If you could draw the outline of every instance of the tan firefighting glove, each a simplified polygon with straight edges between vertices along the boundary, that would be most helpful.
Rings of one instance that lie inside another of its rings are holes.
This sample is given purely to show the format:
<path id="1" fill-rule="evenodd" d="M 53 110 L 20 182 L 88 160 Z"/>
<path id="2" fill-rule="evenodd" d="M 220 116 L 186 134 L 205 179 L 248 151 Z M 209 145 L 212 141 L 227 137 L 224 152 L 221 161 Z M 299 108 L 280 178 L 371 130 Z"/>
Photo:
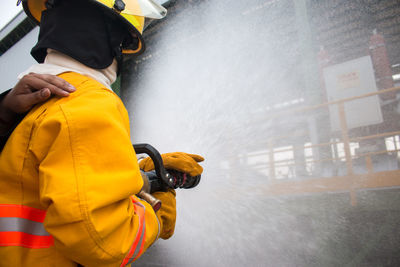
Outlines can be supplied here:
<path id="1" fill-rule="evenodd" d="M 157 216 L 160 223 L 160 238 L 164 239 L 168 239 L 173 235 L 175 227 L 176 219 L 176 200 L 175 198 L 176 194 L 174 189 L 168 189 L 167 192 L 156 192 L 152 194 L 155 198 L 159 199 L 162 203 L 161 208 L 156 212 L 156 216 Z"/>
<path id="2" fill-rule="evenodd" d="M 203 168 L 197 162 L 201 162 L 205 159 L 199 155 L 194 154 L 190 154 L 182 152 L 173 152 L 169 153 L 162 154 L 163 163 L 166 169 L 171 169 L 176 170 L 194 177 L 199 175 L 203 172 Z M 147 157 L 139 162 L 140 169 L 141 169 L 147 172 L 148 171 L 154 170 L 154 164 L 151 158 Z"/>
<path id="3" fill-rule="evenodd" d="M 153 196 L 158 199 L 161 200 L 162 204 L 161 208 L 156 213 L 161 225 L 160 233 L 160 237 L 164 239 L 168 239 L 173 235 L 175 227 L 176 217 L 176 209 L 175 190 L 169 188 L 167 192 L 157 192 L 153 193 Z M 197 176 L 202 173 L 203 169 L 198 163 L 204 160 L 204 158 L 198 155 L 193 154 L 189 154 L 181 152 L 174 152 L 170 153 L 162 154 L 163 164 L 166 169 L 171 169 L 186 173 L 192 176 Z M 154 170 L 154 164 L 151 158 L 147 157 L 139 162 L 139 168 L 146 172 Z"/>

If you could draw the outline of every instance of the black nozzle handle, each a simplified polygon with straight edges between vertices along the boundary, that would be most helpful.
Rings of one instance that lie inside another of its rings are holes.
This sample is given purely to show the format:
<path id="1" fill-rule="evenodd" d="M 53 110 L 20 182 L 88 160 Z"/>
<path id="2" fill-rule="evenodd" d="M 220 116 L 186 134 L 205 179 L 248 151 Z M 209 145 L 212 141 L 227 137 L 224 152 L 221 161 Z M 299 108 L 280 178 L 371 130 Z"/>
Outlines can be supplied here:
<path id="1" fill-rule="evenodd" d="M 159 152 L 152 146 L 148 144 L 133 144 L 134 151 L 138 154 L 143 154 L 141 153 L 147 154 L 151 158 L 153 162 L 155 167 L 155 171 L 158 177 L 162 178 L 161 179 L 168 187 L 173 188 L 173 179 L 171 175 L 167 172 L 163 164 L 163 161 L 161 156 Z"/>

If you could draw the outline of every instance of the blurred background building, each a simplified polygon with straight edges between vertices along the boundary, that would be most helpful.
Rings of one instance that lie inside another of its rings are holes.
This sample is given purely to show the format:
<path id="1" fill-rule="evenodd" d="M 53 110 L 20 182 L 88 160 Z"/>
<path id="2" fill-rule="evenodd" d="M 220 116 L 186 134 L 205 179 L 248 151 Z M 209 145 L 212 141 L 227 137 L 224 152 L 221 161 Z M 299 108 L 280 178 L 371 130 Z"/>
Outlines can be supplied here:
<path id="1" fill-rule="evenodd" d="M 178 220 L 176 234 L 171 240 L 157 243 L 138 262 L 139 266 L 294 266 L 400 266 L 400 260 L 400 173 L 400 2 L 395 0 L 257 0 L 233 1 L 199 0 L 164 1 L 169 13 L 165 20 L 150 23 L 144 34 L 148 50 L 139 57 L 125 60 L 121 80 L 117 86 L 131 116 L 133 142 L 149 142 L 164 152 L 176 150 L 189 151 L 205 155 L 203 182 L 195 190 L 178 192 Z M 0 32 L 0 66 L 4 90 L 15 84 L 17 74 L 35 62 L 28 55 L 39 30 L 21 13 Z"/>

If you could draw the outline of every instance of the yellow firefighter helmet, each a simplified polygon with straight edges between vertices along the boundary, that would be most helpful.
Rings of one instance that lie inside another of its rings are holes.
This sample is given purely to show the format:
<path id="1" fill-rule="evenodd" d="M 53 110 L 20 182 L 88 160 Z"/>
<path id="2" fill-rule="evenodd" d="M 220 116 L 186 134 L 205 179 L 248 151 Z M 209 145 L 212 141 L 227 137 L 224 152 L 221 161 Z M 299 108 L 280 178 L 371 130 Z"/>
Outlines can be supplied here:
<path id="1" fill-rule="evenodd" d="M 166 16 L 167 10 L 162 6 L 152 0 L 86 0 L 94 3 L 111 15 L 115 16 L 126 25 L 132 37 L 137 41 L 134 47 L 127 45 L 126 47 L 122 47 L 122 52 L 125 54 L 140 54 L 144 49 L 144 43 L 142 37 L 142 33 L 144 28 L 145 18 L 156 19 L 160 19 Z M 28 16 L 38 24 L 40 24 L 41 16 L 42 11 L 46 10 L 48 5 L 51 5 L 58 0 L 18 0 L 17 5 L 18 5 L 22 2 L 24 10 Z"/>

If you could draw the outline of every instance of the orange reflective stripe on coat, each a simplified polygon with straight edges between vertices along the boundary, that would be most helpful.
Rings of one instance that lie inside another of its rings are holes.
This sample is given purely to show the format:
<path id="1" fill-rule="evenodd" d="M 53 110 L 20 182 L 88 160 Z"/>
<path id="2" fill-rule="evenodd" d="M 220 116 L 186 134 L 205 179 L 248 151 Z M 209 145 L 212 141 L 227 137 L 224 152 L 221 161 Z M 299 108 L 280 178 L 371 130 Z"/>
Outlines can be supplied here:
<path id="1" fill-rule="evenodd" d="M 138 201 L 137 201 L 132 197 L 131 199 L 134 205 L 135 211 L 138 214 L 139 218 L 139 223 L 138 232 L 132 246 L 131 247 L 127 255 L 121 265 L 122 266 L 124 266 L 131 263 L 139 257 L 143 252 L 146 227 L 145 226 L 145 207 Z"/>
<path id="2" fill-rule="evenodd" d="M 20 205 L 14 205 L 0 204 L 0 246 L 18 246 L 30 248 L 47 248 L 53 245 L 54 243 L 53 237 L 45 230 L 43 223 L 46 213 L 46 211 Z"/>

